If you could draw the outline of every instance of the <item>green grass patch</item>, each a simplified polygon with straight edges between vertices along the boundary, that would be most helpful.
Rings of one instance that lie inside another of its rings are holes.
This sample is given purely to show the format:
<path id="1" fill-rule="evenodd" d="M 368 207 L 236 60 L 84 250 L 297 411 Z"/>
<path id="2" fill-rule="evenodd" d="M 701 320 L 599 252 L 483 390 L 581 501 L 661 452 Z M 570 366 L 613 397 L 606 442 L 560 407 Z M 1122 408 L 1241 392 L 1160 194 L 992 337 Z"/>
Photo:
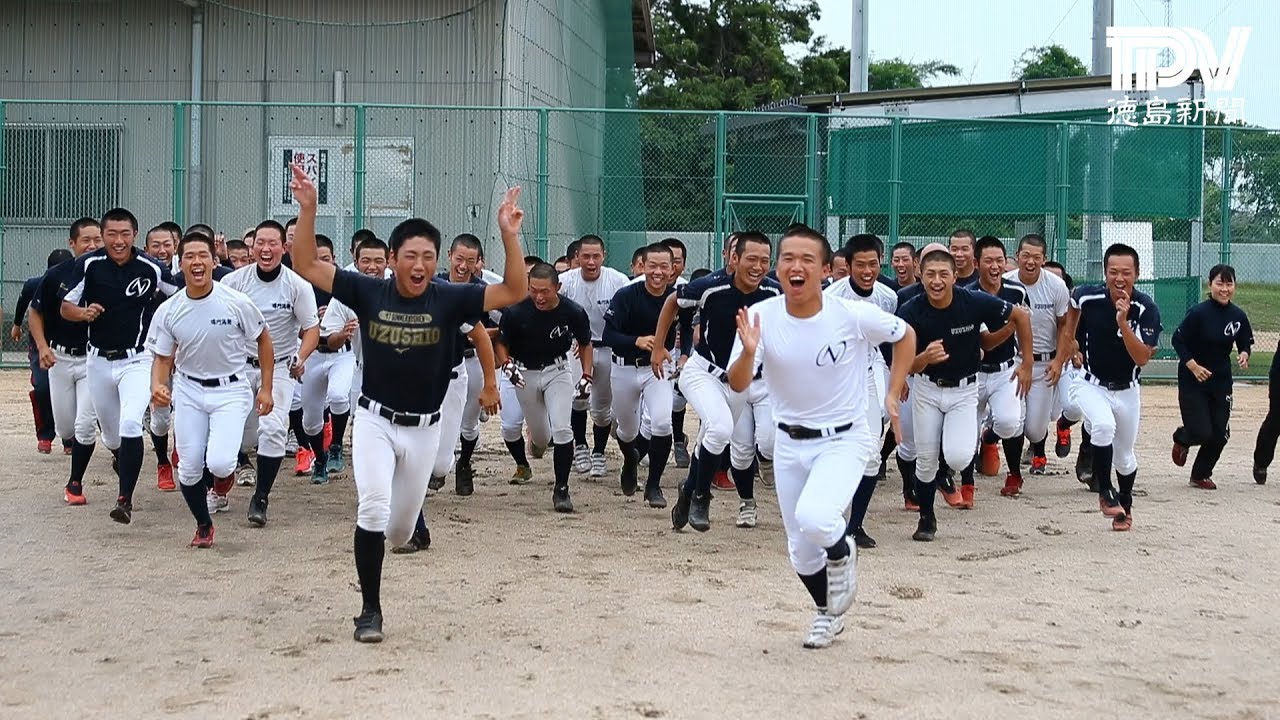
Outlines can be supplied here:
<path id="1" fill-rule="evenodd" d="M 1262 332 L 1280 332 L 1280 285 L 1251 283 L 1242 283 L 1237 285 L 1237 290 L 1234 302 L 1242 308 L 1248 315 L 1255 334 Z M 1181 317 L 1174 321 L 1174 329 L 1181 321 Z M 1207 286 L 1203 292 L 1207 293 Z"/>

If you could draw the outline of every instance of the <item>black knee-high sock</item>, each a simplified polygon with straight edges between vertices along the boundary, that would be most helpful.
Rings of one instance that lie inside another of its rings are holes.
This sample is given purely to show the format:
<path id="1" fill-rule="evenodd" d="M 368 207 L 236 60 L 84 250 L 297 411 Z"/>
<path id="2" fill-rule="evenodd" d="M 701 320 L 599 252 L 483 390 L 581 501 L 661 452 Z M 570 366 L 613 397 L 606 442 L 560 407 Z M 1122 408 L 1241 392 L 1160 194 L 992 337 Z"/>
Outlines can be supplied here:
<path id="1" fill-rule="evenodd" d="M 930 518 L 934 517 L 935 513 L 934 501 L 936 496 L 937 486 L 936 477 L 933 481 L 925 482 L 921 481 L 917 478 L 915 485 L 915 500 L 920 509 L 920 514 L 922 518 L 926 517 Z"/>
<path id="2" fill-rule="evenodd" d="M 1021 458 L 1024 442 L 1023 435 L 1019 434 L 1014 437 L 1002 440 L 1002 444 L 1006 462 L 1009 469 L 1009 474 L 1021 476 Z"/>
<path id="3" fill-rule="evenodd" d="M 961 471 L 961 484 L 970 486 L 975 485 L 975 479 L 974 475 L 975 467 L 975 460 L 971 460 L 969 464 Z"/>
<path id="4" fill-rule="evenodd" d="M 732 469 L 731 460 L 730 449 L 726 448 L 719 456 L 719 461 L 718 470 L 728 473 Z"/>
<path id="5" fill-rule="evenodd" d="M 122 437 L 119 456 L 119 495 L 131 501 L 132 495 L 136 487 L 142 464 L 144 450 L 142 436 L 135 437 Z"/>
<path id="6" fill-rule="evenodd" d="M 1057 426 L 1058 430 L 1066 430 L 1071 428 L 1077 421 L 1070 420 L 1064 415 L 1060 416 L 1057 422 Z"/>
<path id="7" fill-rule="evenodd" d="M 368 531 L 357 526 L 354 535 L 354 548 L 355 562 L 362 595 L 364 612 L 380 612 L 380 584 L 385 551 L 385 533 Z"/>
<path id="8" fill-rule="evenodd" d="M 428 531 L 424 512 L 420 510 L 415 526 L 415 530 L 414 535 L 426 535 Z"/>
<path id="9" fill-rule="evenodd" d="M 636 451 L 636 440 L 626 441 L 619 439 L 618 442 L 620 450 L 621 451 L 625 462 L 629 459 L 633 461 L 638 461 L 638 455 Z"/>
<path id="10" fill-rule="evenodd" d="M 648 482 L 647 487 L 658 487 L 671 453 L 673 442 L 673 435 L 654 436 L 650 441 L 649 452 Z"/>
<path id="11" fill-rule="evenodd" d="M 574 441 L 577 445 L 586 445 L 586 434 L 587 414 L 587 410 L 572 410 L 570 418 Z"/>
<path id="12" fill-rule="evenodd" d="M 247 453 L 243 451 L 239 451 L 237 455 L 237 466 L 244 466 L 249 464 L 249 458 Z"/>
<path id="13" fill-rule="evenodd" d="M 516 465 L 525 467 L 529 466 L 529 462 L 526 453 L 525 443 L 523 438 L 515 441 L 503 441 L 507 448 Z"/>
<path id="14" fill-rule="evenodd" d="M 345 413 L 332 413 L 332 445 L 341 447 L 344 439 L 347 426 L 350 416 L 350 412 Z"/>
<path id="15" fill-rule="evenodd" d="M 593 425 L 593 454 L 603 454 L 606 448 L 611 429 L 609 425 Z"/>
<path id="16" fill-rule="evenodd" d="M 77 441 L 73 441 L 72 449 L 70 477 L 67 486 L 82 487 L 84 476 L 95 449 L 95 444 L 82 444 Z"/>
<path id="17" fill-rule="evenodd" d="M 478 437 L 470 440 L 461 437 L 461 450 L 458 462 L 460 464 L 470 466 L 474 452 L 478 444 Z"/>
<path id="18" fill-rule="evenodd" d="M 633 443 L 637 458 L 638 459 L 649 454 L 651 438 L 646 437 L 642 434 L 638 434 Z"/>
<path id="19" fill-rule="evenodd" d="M 289 429 L 293 434 L 300 447 L 307 447 L 306 434 L 302 426 L 302 422 L 303 410 L 290 410 L 288 417 L 289 419 Z"/>
<path id="20" fill-rule="evenodd" d="M 157 460 L 158 465 L 163 466 L 170 465 L 169 451 L 168 446 L 168 435 L 158 435 L 153 433 L 149 433 L 153 442 L 153 447 Z"/>
<path id="21" fill-rule="evenodd" d="M 202 470 L 202 482 L 206 490 L 213 489 L 215 480 L 215 479 L 207 467 Z"/>
<path id="22" fill-rule="evenodd" d="M 684 428 L 686 410 L 673 411 L 672 410 L 671 416 L 673 431 L 673 443 L 686 443 L 687 439 Z"/>
<path id="23" fill-rule="evenodd" d="M 896 438 L 892 428 L 889 428 L 886 433 L 883 442 L 880 454 L 882 461 L 886 461 L 890 454 L 893 452 L 897 445 Z"/>
<path id="24" fill-rule="evenodd" d="M 1081 433 L 1082 437 L 1082 445 L 1091 445 L 1091 436 L 1088 430 L 1082 427 Z"/>
<path id="25" fill-rule="evenodd" d="M 811 575 L 802 575 L 798 574 L 798 576 L 813 600 L 818 609 L 825 609 L 827 601 L 827 574 L 825 569 Z"/>
<path id="26" fill-rule="evenodd" d="M 985 444 L 994 444 L 1000 439 L 999 437 L 992 428 L 986 428 L 981 435 L 981 442 Z"/>
<path id="27" fill-rule="evenodd" d="M 553 465 L 556 488 L 568 488 L 570 472 L 573 464 L 574 442 L 554 444 L 553 457 Z"/>
<path id="28" fill-rule="evenodd" d="M 855 530 L 862 527 L 873 494 L 878 483 L 875 477 L 864 475 L 861 480 L 852 499 L 850 515 L 846 535 L 853 535 Z"/>
<path id="29" fill-rule="evenodd" d="M 903 494 L 905 498 L 915 499 L 916 477 L 915 472 L 916 464 L 916 460 L 906 460 L 899 456 L 895 456 L 896 463 L 902 480 Z"/>
<path id="30" fill-rule="evenodd" d="M 714 454 L 703 444 L 699 443 L 696 450 L 696 474 L 694 465 L 691 459 L 691 476 L 694 480 L 693 490 L 698 493 L 709 493 L 716 473 L 719 466 L 719 454 Z"/>
<path id="31" fill-rule="evenodd" d="M 1092 449 L 1092 467 L 1094 481 L 1099 489 L 1099 494 L 1108 499 L 1113 496 L 1113 489 L 1111 479 L 1113 456 L 1113 445 L 1099 446 L 1094 445 Z"/>
<path id="32" fill-rule="evenodd" d="M 758 466 L 758 462 L 753 460 L 752 464 L 746 470 L 740 470 L 735 468 L 731 468 L 731 475 L 733 479 L 740 499 L 743 500 L 750 500 L 754 499 L 754 482 L 755 476 Z"/>
<path id="33" fill-rule="evenodd" d="M 828 560 L 840 560 L 848 557 L 851 553 L 851 548 L 845 536 L 843 534 L 840 539 L 833 545 L 825 549 Z"/>
<path id="34" fill-rule="evenodd" d="M 259 455 L 257 459 L 257 481 L 254 495 L 264 498 L 268 498 L 284 459 L 284 457 L 270 457 Z"/>
<path id="35" fill-rule="evenodd" d="M 1039 441 L 1033 441 L 1029 442 L 1033 457 L 1045 457 L 1045 446 L 1047 438 Z"/>
<path id="36" fill-rule="evenodd" d="M 700 443 L 691 454 L 687 475 L 681 486 L 682 490 L 691 495 L 697 491 L 698 487 L 701 464 L 699 457 L 701 445 Z"/>
<path id="37" fill-rule="evenodd" d="M 322 419 L 324 423 L 329 423 L 331 420 L 331 413 L 328 407 L 326 406 L 323 411 Z"/>
<path id="38" fill-rule="evenodd" d="M 323 441 L 323 428 L 320 433 L 306 436 L 306 444 L 311 449 L 315 456 L 315 463 L 314 467 L 324 470 L 327 463 L 327 452 L 325 449 Z"/>
<path id="39" fill-rule="evenodd" d="M 212 524 L 212 520 L 208 510 L 206 498 L 206 491 L 202 483 L 190 485 L 179 483 L 182 495 L 188 507 L 198 526 L 206 527 Z"/>
<path id="40" fill-rule="evenodd" d="M 1117 499 L 1126 512 L 1131 511 L 1133 496 L 1133 490 L 1136 479 L 1136 471 L 1127 475 L 1121 474 L 1117 474 L 1117 482 L 1119 490 Z"/>

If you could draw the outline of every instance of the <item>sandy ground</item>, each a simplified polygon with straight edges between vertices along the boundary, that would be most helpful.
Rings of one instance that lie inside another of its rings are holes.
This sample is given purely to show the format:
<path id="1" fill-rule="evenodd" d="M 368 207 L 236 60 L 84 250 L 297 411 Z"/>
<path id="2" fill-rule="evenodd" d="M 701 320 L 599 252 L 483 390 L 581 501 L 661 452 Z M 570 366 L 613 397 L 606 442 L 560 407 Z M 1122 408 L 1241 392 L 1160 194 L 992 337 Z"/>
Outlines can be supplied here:
<path id="1" fill-rule="evenodd" d="M 254 530 L 244 521 L 247 493 L 237 487 L 230 515 L 220 515 L 214 551 L 188 549 L 193 524 L 178 493 L 158 493 L 150 451 L 130 527 L 107 518 L 115 483 L 102 448 L 91 466 L 87 508 L 65 508 L 60 494 L 69 460 L 35 453 L 24 373 L 2 373 L 4 550 L 0 561 L 0 716 L 17 718 L 138 717 L 297 718 L 458 717 L 657 718 L 730 717 L 1163 717 L 1264 718 L 1280 715 L 1280 624 L 1278 606 L 1280 487 L 1254 485 L 1248 473 L 1255 428 L 1265 410 L 1265 387 L 1238 388 L 1234 439 L 1217 474 L 1218 492 L 1194 491 L 1168 457 L 1168 438 L 1177 416 L 1171 387 L 1147 388 L 1138 500 L 1133 533 L 1117 534 L 1059 460 L 1017 500 L 999 498 L 997 478 L 981 478 L 976 510 L 941 509 L 939 540 L 929 545 L 910 541 L 916 517 L 901 510 L 896 473 L 876 496 L 867 527 L 881 547 L 861 553 L 861 591 L 847 630 L 832 649 L 814 653 L 799 645 L 811 615 L 807 595 L 789 568 L 774 499 L 761 487 L 761 526 L 751 531 L 733 528 L 734 498 L 716 499 L 711 533 L 672 533 L 668 512 L 650 510 L 609 483 L 574 482 L 577 515 L 556 516 L 546 484 L 512 488 L 494 421 L 486 426 L 476 496 L 443 495 L 428 501 L 434 544 L 426 554 L 387 557 L 384 588 L 387 642 L 371 647 L 351 641 L 351 617 L 360 606 L 350 548 L 355 495 L 348 475 L 321 489 L 291 475 L 277 483 L 268 527 Z M 534 465 L 538 479 L 550 478 L 550 454 Z"/>

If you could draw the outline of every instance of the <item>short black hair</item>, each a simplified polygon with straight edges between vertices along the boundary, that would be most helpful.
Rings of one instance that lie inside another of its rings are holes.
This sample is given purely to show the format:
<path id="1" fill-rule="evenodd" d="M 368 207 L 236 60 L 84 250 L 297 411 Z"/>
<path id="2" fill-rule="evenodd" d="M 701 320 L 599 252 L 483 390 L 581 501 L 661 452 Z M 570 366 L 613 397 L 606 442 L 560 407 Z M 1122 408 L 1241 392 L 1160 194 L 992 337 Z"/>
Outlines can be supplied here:
<path id="1" fill-rule="evenodd" d="M 187 230 L 185 234 L 189 234 L 193 232 L 200 232 L 204 234 L 212 240 L 215 234 L 214 230 L 208 225 L 200 223 L 192 224 Z M 185 240 L 185 235 L 183 235 L 183 239 Z"/>
<path id="2" fill-rule="evenodd" d="M 697 280 L 710 274 L 711 270 L 707 268 L 699 268 L 691 273 L 691 280 Z"/>
<path id="3" fill-rule="evenodd" d="M 556 265 L 563 263 L 567 264 L 570 262 L 568 257 L 562 255 L 554 260 L 551 264 Z M 535 256 L 529 256 L 531 258 Z M 528 258 L 525 259 L 528 260 Z"/>
<path id="4" fill-rule="evenodd" d="M 184 233 L 182 227 L 175 222 L 171 221 L 166 221 L 158 224 L 157 228 L 166 230 L 174 234 L 174 236 L 180 240 Z"/>
<path id="5" fill-rule="evenodd" d="M 109 210 L 103 215 L 99 226 L 104 228 L 108 221 L 127 221 L 136 234 L 138 230 L 138 222 L 136 217 L 133 213 L 126 209 L 117 207 Z"/>
<path id="6" fill-rule="evenodd" d="M 849 251 L 845 258 L 851 262 L 852 257 L 855 253 L 874 251 L 881 259 L 883 256 L 883 243 L 876 235 L 868 233 L 863 233 L 852 236 L 843 249 Z"/>
<path id="7" fill-rule="evenodd" d="M 832 253 L 832 262 L 837 258 L 843 259 L 847 264 L 851 265 L 854 252 L 854 250 L 849 243 Z"/>
<path id="8" fill-rule="evenodd" d="M 581 239 L 570 241 L 566 248 L 565 255 L 568 258 L 576 257 L 583 243 Z"/>
<path id="9" fill-rule="evenodd" d="M 1001 252 L 1003 256 L 1007 257 L 1007 253 L 1003 242 L 997 237 L 991 235 L 987 235 L 979 239 L 975 245 L 974 250 L 974 254 L 980 257 L 983 251 L 990 248 L 998 248 Z"/>
<path id="10" fill-rule="evenodd" d="M 354 255 L 355 250 L 360 244 L 364 240 L 368 238 L 372 238 L 376 239 L 376 235 L 373 231 L 366 228 L 362 228 L 355 231 L 351 237 L 350 247 Z"/>
<path id="11" fill-rule="evenodd" d="M 1236 283 L 1236 272 L 1233 266 L 1226 264 L 1217 264 L 1211 268 L 1208 275 L 1208 280 L 1211 283 L 1220 277 L 1224 282 Z"/>
<path id="12" fill-rule="evenodd" d="M 600 246 L 603 251 L 606 247 L 605 241 L 600 236 L 593 234 L 587 234 L 578 239 L 576 247 L 572 253 L 567 253 L 569 257 L 574 257 L 577 253 L 581 251 L 581 247 L 588 244 Z M 572 242 L 570 247 L 573 247 Z"/>
<path id="13" fill-rule="evenodd" d="M 803 223 L 794 223 L 785 230 L 779 243 L 779 250 L 781 251 L 782 242 L 789 238 L 798 237 L 809 239 L 818 242 L 822 248 L 823 252 L 823 264 L 828 265 L 832 262 L 833 251 L 829 241 L 823 234 Z"/>
<path id="14" fill-rule="evenodd" d="M 642 260 L 645 254 L 648 246 L 641 246 L 633 251 L 631 263 L 633 266 L 638 260 Z"/>
<path id="15" fill-rule="evenodd" d="M 674 250 L 678 248 L 681 252 L 682 261 L 687 259 L 687 249 L 685 244 L 677 238 L 669 237 L 660 241 L 660 244 L 672 252 L 673 259 L 674 261 Z"/>
<path id="16" fill-rule="evenodd" d="M 151 234 L 158 233 L 167 233 L 173 235 L 172 231 L 165 227 L 161 224 L 153 227 L 147 231 L 145 237 L 148 238 Z M 179 230 L 179 237 L 182 233 Z"/>
<path id="17" fill-rule="evenodd" d="M 335 251 L 334 244 L 328 236 L 317 233 L 315 237 L 317 248 L 324 247 L 330 250 L 332 255 Z"/>
<path id="18" fill-rule="evenodd" d="M 296 226 L 298 222 L 298 217 L 293 217 L 286 222 L 283 227 L 287 230 L 290 227 Z"/>
<path id="19" fill-rule="evenodd" d="M 958 228 L 949 234 L 948 239 L 963 237 L 968 238 L 972 246 L 975 242 L 977 237 L 971 229 L 965 228 Z"/>
<path id="20" fill-rule="evenodd" d="M 275 229 L 280 235 L 282 243 L 285 236 L 285 229 L 281 224 L 274 220 L 269 219 L 261 221 L 255 228 L 254 233 L 255 241 L 258 232 L 264 229 Z"/>
<path id="21" fill-rule="evenodd" d="M 1028 233 L 1021 237 L 1018 244 L 1019 253 L 1025 246 L 1029 245 L 1040 248 L 1046 255 L 1048 252 L 1048 245 L 1045 239 L 1042 235 L 1034 233 Z"/>
<path id="22" fill-rule="evenodd" d="M 643 250 L 644 259 L 647 261 L 648 256 L 653 253 L 666 253 L 671 256 L 674 262 L 674 254 L 671 248 L 663 242 L 647 245 Z"/>
<path id="23" fill-rule="evenodd" d="M 910 254 L 913 259 L 917 259 L 919 255 L 919 250 L 911 243 L 907 241 L 900 241 L 893 246 L 890 254 L 896 253 L 897 250 L 902 249 L 909 250 Z"/>
<path id="24" fill-rule="evenodd" d="M 949 266 L 953 272 L 957 269 L 954 257 L 948 251 L 940 250 L 934 250 L 925 254 L 921 259 L 921 267 L 933 262 L 943 262 Z"/>
<path id="25" fill-rule="evenodd" d="M 544 262 L 539 256 L 535 255 L 526 255 L 524 258 L 524 263 L 531 266 Z"/>
<path id="26" fill-rule="evenodd" d="M 747 243 L 763 244 L 772 250 L 772 244 L 768 237 L 762 233 L 753 231 L 742 232 L 734 233 L 733 238 L 732 253 L 736 255 L 741 256 L 745 251 Z"/>
<path id="27" fill-rule="evenodd" d="M 71 252 L 65 248 L 60 248 L 51 252 L 47 259 L 47 268 L 51 268 L 73 258 Z"/>
<path id="28" fill-rule="evenodd" d="M 1123 243 L 1116 243 L 1107 248 L 1104 254 L 1104 272 L 1112 257 L 1132 257 L 1134 264 L 1135 275 L 1140 269 L 1140 262 L 1137 250 L 1131 246 Z"/>
<path id="29" fill-rule="evenodd" d="M 529 279 L 541 279 L 551 281 L 553 285 L 560 285 L 559 275 L 554 266 L 545 262 L 539 262 L 530 269 L 528 275 Z"/>
<path id="30" fill-rule="evenodd" d="M 389 251 L 387 244 L 375 236 L 373 237 L 366 237 L 360 241 L 353 254 L 353 261 L 358 260 L 360 252 L 367 249 L 372 249 L 379 250 L 386 256 Z"/>
<path id="31" fill-rule="evenodd" d="M 1074 289 L 1074 283 L 1072 278 L 1063 265 L 1059 262 L 1050 260 L 1044 263 L 1042 267 L 1048 269 L 1055 269 L 1062 273 L 1062 277 L 1068 289 L 1070 290 Z"/>
<path id="32" fill-rule="evenodd" d="M 180 242 L 178 248 L 178 256 L 181 257 L 186 246 L 192 242 L 206 244 L 212 256 L 216 253 L 214 245 L 214 241 L 212 237 L 198 230 L 188 230 Z"/>
<path id="33" fill-rule="evenodd" d="M 89 227 L 96 227 L 101 228 L 99 221 L 88 217 L 82 217 L 72 223 L 69 229 L 69 239 L 76 239 L 82 231 Z"/>
<path id="34" fill-rule="evenodd" d="M 449 251 L 451 253 L 458 248 L 462 247 L 476 250 L 479 258 L 483 259 L 483 244 L 478 237 L 470 233 L 463 233 L 458 235 L 452 240 Z"/>
<path id="35" fill-rule="evenodd" d="M 430 222 L 421 218 L 411 218 L 401 222 L 394 227 L 389 237 L 389 248 L 391 253 L 397 253 L 407 240 L 413 237 L 422 237 L 428 240 L 434 247 L 438 256 L 440 251 L 441 237 L 439 230 Z"/>
<path id="36" fill-rule="evenodd" d="M 226 242 L 226 247 L 229 252 L 235 250 L 249 250 L 248 246 L 242 239 L 231 239 Z"/>

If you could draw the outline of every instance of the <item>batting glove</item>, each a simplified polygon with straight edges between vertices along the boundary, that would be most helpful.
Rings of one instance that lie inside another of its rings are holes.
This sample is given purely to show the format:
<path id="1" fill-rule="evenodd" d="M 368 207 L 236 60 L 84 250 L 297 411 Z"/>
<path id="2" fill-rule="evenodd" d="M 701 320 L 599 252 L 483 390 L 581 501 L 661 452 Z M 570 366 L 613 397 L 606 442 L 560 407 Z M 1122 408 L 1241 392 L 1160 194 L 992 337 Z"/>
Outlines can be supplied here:
<path id="1" fill-rule="evenodd" d="M 508 359 L 501 367 L 500 370 L 509 380 L 515 388 L 525 388 L 525 382 L 522 375 L 513 360 Z"/>
<path id="2" fill-rule="evenodd" d="M 592 387 L 592 378 L 585 376 L 579 380 L 575 389 L 575 399 L 582 400 L 588 399 L 590 395 Z"/>

